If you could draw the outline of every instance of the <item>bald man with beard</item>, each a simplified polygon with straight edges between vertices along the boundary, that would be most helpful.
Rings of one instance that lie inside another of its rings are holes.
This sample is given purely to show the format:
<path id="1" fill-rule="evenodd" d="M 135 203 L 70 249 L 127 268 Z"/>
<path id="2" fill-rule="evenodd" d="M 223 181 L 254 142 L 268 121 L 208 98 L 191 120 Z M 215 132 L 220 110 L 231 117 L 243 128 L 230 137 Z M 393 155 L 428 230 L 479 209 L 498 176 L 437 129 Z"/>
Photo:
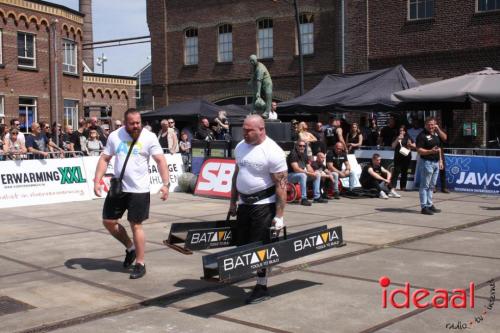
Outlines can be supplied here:
<path id="1" fill-rule="evenodd" d="M 270 138 L 266 134 L 263 117 L 256 115 L 251 115 L 245 119 L 243 126 L 243 140 L 235 148 L 236 167 L 233 175 L 231 197 L 229 212 L 232 216 L 237 216 L 237 225 L 235 234 L 237 245 L 239 246 L 258 241 L 269 242 L 269 228 L 274 225 L 278 230 L 284 226 L 284 210 L 286 202 L 287 165 L 284 151 Z M 264 268 L 257 271 L 257 283 L 252 292 L 246 300 L 247 305 L 262 302 L 270 297 L 267 287 L 267 274 L 269 269 Z"/>

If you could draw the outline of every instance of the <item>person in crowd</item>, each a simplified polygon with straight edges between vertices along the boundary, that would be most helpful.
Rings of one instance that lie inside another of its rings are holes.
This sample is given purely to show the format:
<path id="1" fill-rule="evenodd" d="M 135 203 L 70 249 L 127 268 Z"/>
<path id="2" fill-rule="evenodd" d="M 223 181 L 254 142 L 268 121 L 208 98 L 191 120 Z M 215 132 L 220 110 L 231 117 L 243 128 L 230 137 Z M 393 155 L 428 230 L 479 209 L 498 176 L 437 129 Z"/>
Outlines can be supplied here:
<path id="1" fill-rule="evenodd" d="M 269 113 L 269 115 L 267 119 L 272 120 L 278 120 L 277 108 L 277 104 L 276 101 L 272 101 L 271 105 L 271 109 Z"/>
<path id="2" fill-rule="evenodd" d="M 178 138 L 176 134 L 175 129 L 171 127 L 169 127 L 167 131 L 168 151 L 170 154 L 174 154 L 178 152 L 179 152 L 179 143 Z"/>
<path id="3" fill-rule="evenodd" d="M 99 138 L 104 147 L 106 144 L 106 138 L 104 135 L 103 130 L 99 124 L 98 118 L 94 116 L 89 119 L 90 123 L 85 134 L 85 135 L 89 140 L 90 131 L 92 130 L 96 130 Z"/>
<path id="4" fill-rule="evenodd" d="M 9 137 L 5 136 L 3 142 L 3 153 L 10 159 L 14 160 L 18 160 L 24 158 L 27 151 L 26 146 L 25 148 L 25 143 L 18 138 L 20 132 L 17 127 L 11 127 L 9 131 Z M 0 131 L 1 133 L 1 128 Z"/>
<path id="5" fill-rule="evenodd" d="M 102 151 L 103 151 L 104 147 L 102 143 L 99 139 L 99 135 L 97 131 L 98 130 L 92 129 L 89 132 L 89 137 L 86 144 L 86 150 L 89 156 L 100 156 Z"/>
<path id="6" fill-rule="evenodd" d="M 102 214 L 103 224 L 110 234 L 124 245 L 126 253 L 123 268 L 129 268 L 135 261 L 136 263 L 130 275 L 130 279 L 137 279 L 143 277 L 146 273 L 145 256 L 145 237 L 142 222 L 148 219 L 150 204 L 150 186 L 149 161 L 151 157 L 156 162 L 163 184 L 160 190 L 162 200 L 166 200 L 169 194 L 170 180 L 168 166 L 162 149 L 155 134 L 151 132 L 142 130 L 140 113 L 134 109 L 130 109 L 125 112 L 124 117 L 125 126 L 111 133 L 104 151 L 98 162 L 94 178 L 94 194 L 100 198 L 102 192 L 100 183 L 102 178 L 105 174 L 110 160 L 114 155 L 114 174 L 119 176 L 125 166 L 122 184 L 124 192 L 116 197 L 108 195 L 105 200 Z M 133 234 L 133 243 L 125 229 L 118 221 L 128 209 L 127 217 Z M 128 155 L 128 161 L 124 167 Z"/>
<path id="7" fill-rule="evenodd" d="M 191 143 L 189 139 L 188 134 L 182 130 L 181 135 L 181 139 L 179 143 L 179 150 L 181 154 L 185 171 L 189 170 L 190 157 L 191 149 Z"/>
<path id="8" fill-rule="evenodd" d="M 380 134 L 380 130 L 377 124 L 377 123 L 376 119 L 372 118 L 369 121 L 368 134 L 367 139 L 367 143 L 364 145 L 371 146 L 377 146 L 378 144 Z"/>
<path id="9" fill-rule="evenodd" d="M 435 131 L 438 135 L 440 140 L 440 144 L 442 161 L 443 166 L 439 170 L 440 189 L 442 193 L 448 194 L 450 193 L 448 189 L 447 188 L 446 179 L 447 181 L 446 170 L 446 160 L 444 154 L 444 145 L 446 144 L 448 137 L 447 138 L 447 133 L 442 129 L 441 129 L 436 120 Z M 434 189 L 434 193 L 436 191 L 435 187 Z"/>
<path id="10" fill-rule="evenodd" d="M 7 129 L 5 125 L 4 124 L 0 124 L 0 161 L 5 160 L 4 151 L 4 142 L 7 131 Z"/>
<path id="11" fill-rule="evenodd" d="M 426 119 L 425 124 L 425 129 L 418 135 L 416 143 L 417 151 L 421 159 L 421 164 L 420 168 L 421 174 L 419 194 L 421 209 L 421 213 L 425 215 L 432 215 L 441 211 L 434 206 L 432 198 L 433 196 L 433 190 L 436 185 L 439 170 L 443 168 L 442 155 L 440 146 L 441 144 L 439 135 L 436 131 L 436 122 L 435 118 L 431 117 Z"/>
<path id="12" fill-rule="evenodd" d="M 144 130 L 150 131 L 148 132 L 151 132 L 153 131 L 152 127 L 148 124 L 143 127 L 144 129 Z"/>
<path id="13" fill-rule="evenodd" d="M 119 120 L 115 120 L 114 123 L 113 131 L 118 130 L 121 126 L 122 128 L 122 122 Z"/>
<path id="14" fill-rule="evenodd" d="M 279 231 L 284 225 L 284 213 L 286 202 L 286 190 L 287 166 L 284 151 L 270 138 L 266 134 L 264 119 L 258 115 L 250 115 L 243 121 L 243 140 L 235 147 L 235 155 L 236 165 L 232 180 L 229 214 L 237 217 L 235 236 L 238 246 L 259 241 L 266 243 L 271 242 L 269 229 L 272 225 Z M 257 270 L 257 279 L 255 287 L 246 300 L 246 304 L 255 304 L 266 300 L 270 298 L 267 286 L 268 269 L 262 268 Z"/>
<path id="15" fill-rule="evenodd" d="M 32 154 L 33 158 L 38 159 L 49 158 L 49 151 L 48 147 L 49 141 L 46 135 L 42 133 L 41 126 L 38 122 L 33 122 L 31 126 L 31 133 L 26 136 L 26 147 L 28 152 Z"/>
<path id="16" fill-rule="evenodd" d="M 416 117 L 412 117 L 411 120 L 411 128 L 408 129 L 408 134 L 413 142 L 416 142 L 416 139 L 419 134 L 423 131 L 423 129 L 418 118 Z"/>
<path id="17" fill-rule="evenodd" d="M 213 132 L 210 128 L 210 124 L 208 119 L 205 117 L 201 119 L 197 131 L 195 135 L 195 138 L 199 140 L 212 141 L 215 137 Z"/>
<path id="18" fill-rule="evenodd" d="M 71 125 L 67 125 L 64 132 L 61 136 L 61 145 L 64 151 L 70 154 L 69 156 L 77 157 L 76 156 L 74 144 L 72 141 L 73 132 L 73 128 Z"/>
<path id="19" fill-rule="evenodd" d="M 409 135 L 408 135 L 405 124 L 399 127 L 399 135 L 395 139 L 392 144 L 392 148 L 394 149 L 394 167 L 392 181 L 392 187 L 394 190 L 397 186 L 398 176 L 401 175 L 400 186 L 401 191 L 406 191 L 408 169 L 411 162 L 411 150 L 415 150 L 417 148 Z M 405 155 L 401 150 L 402 147 L 408 149 L 409 153 Z"/>
<path id="20" fill-rule="evenodd" d="M 398 135 L 398 129 L 396 125 L 396 120 L 394 116 L 391 116 L 388 120 L 386 126 L 381 129 L 380 135 L 378 139 L 378 144 L 381 146 L 391 146 L 393 141 Z"/>
<path id="21" fill-rule="evenodd" d="M 351 167 L 347 157 L 347 155 L 344 144 L 338 141 L 333 148 L 333 150 L 328 150 L 326 157 L 326 165 L 328 170 L 332 173 L 334 181 L 333 183 L 334 193 L 334 197 L 338 199 L 339 197 L 339 179 L 344 178 L 349 178 L 349 190 L 352 190 L 356 181 L 354 173 L 352 173 Z"/>
<path id="22" fill-rule="evenodd" d="M 381 158 L 379 154 L 375 153 L 372 157 L 371 161 L 366 165 L 364 167 L 361 174 L 360 181 L 362 188 L 368 190 L 375 189 L 379 194 L 379 198 L 383 199 L 387 199 L 390 197 L 400 197 L 396 195 L 395 196 L 395 192 L 391 185 L 391 173 L 381 165 Z"/>
<path id="23" fill-rule="evenodd" d="M 360 130 L 358 124 L 354 122 L 351 126 L 350 130 L 347 136 L 347 141 L 348 153 L 352 154 L 356 153 L 354 152 L 361 147 L 363 142 L 363 135 Z"/>
<path id="24" fill-rule="evenodd" d="M 217 117 L 215 118 L 214 123 L 215 123 L 214 130 L 215 135 L 217 140 L 227 140 L 229 137 L 229 131 L 230 125 L 226 115 L 226 111 L 222 110 L 220 110 Z"/>
<path id="25" fill-rule="evenodd" d="M 307 156 L 310 161 L 312 161 L 313 157 L 312 144 L 316 142 L 317 142 L 317 138 L 310 132 L 308 130 L 308 126 L 306 122 L 300 122 L 298 126 L 298 135 L 299 139 L 303 140 L 307 144 L 306 151 Z"/>
<path id="26" fill-rule="evenodd" d="M 316 122 L 314 126 L 314 129 L 310 131 L 312 135 L 313 134 L 316 137 L 317 141 L 323 141 L 324 139 L 324 128 L 322 123 L 320 122 Z"/>
<path id="27" fill-rule="evenodd" d="M 333 199 L 331 198 L 340 199 L 338 191 L 334 193 L 333 197 L 329 196 L 330 190 L 333 190 L 334 177 L 332 173 L 327 169 L 325 161 L 326 161 L 326 157 L 324 153 L 320 151 L 316 155 L 316 159 L 311 164 L 312 169 L 316 172 L 319 172 L 321 177 L 321 186 L 322 198 L 327 199 Z"/>
<path id="28" fill-rule="evenodd" d="M 325 126 L 324 133 L 325 141 L 327 149 L 334 149 L 337 142 L 341 142 L 345 147 L 347 147 L 346 143 L 344 139 L 343 132 L 342 127 L 341 129 L 340 119 L 333 116 L 329 120 L 329 124 Z"/>
<path id="29" fill-rule="evenodd" d="M 299 137 L 298 134 L 298 126 L 299 122 L 295 119 L 292 119 L 291 122 L 291 140 L 295 142 L 296 141 L 297 141 Z"/>
<path id="30" fill-rule="evenodd" d="M 107 141 L 108 136 L 109 138 L 110 130 L 110 125 L 108 124 L 102 124 L 101 126 L 103 134 L 105 137 L 105 141 Z"/>
<path id="31" fill-rule="evenodd" d="M 350 130 L 350 125 L 344 117 L 340 118 L 340 127 L 342 130 L 342 132 L 344 140 L 345 141 L 347 140 L 347 136 Z"/>
<path id="32" fill-rule="evenodd" d="M 392 144 L 392 148 L 394 149 L 394 173 L 392 176 L 392 188 L 396 188 L 397 186 L 399 175 L 401 175 L 401 179 L 399 185 L 400 191 L 406 191 L 406 185 L 408 178 L 408 169 L 410 165 L 411 161 L 411 150 L 415 150 L 416 148 L 415 144 L 411 138 L 406 130 L 406 126 L 402 124 L 399 128 L 399 134 L 394 140 Z M 402 147 L 408 149 L 409 153 L 405 155 L 401 150 Z"/>
<path id="33" fill-rule="evenodd" d="M 361 117 L 360 115 L 359 128 L 361 135 L 362 133 L 363 139 L 362 145 L 365 146 L 369 146 L 369 134 L 370 136 L 369 122 L 368 118 L 366 115 L 362 115 Z"/>
<path id="34" fill-rule="evenodd" d="M 159 132 L 157 137 L 161 146 L 164 150 L 169 148 L 168 143 L 168 131 L 169 127 L 168 120 L 166 119 L 162 119 L 160 123 L 161 128 Z"/>
<path id="35" fill-rule="evenodd" d="M 59 148 L 64 150 L 62 140 L 62 127 L 60 123 L 54 122 L 53 121 L 49 136 L 51 142 L 53 143 Z"/>
<path id="36" fill-rule="evenodd" d="M 10 128 L 16 128 L 18 131 L 18 136 L 17 141 L 18 139 L 20 143 L 21 141 L 24 146 L 25 144 L 25 137 L 24 133 L 21 132 L 20 127 L 21 124 L 18 118 L 12 118 L 10 121 Z M 6 139 L 8 139 L 10 134 L 10 131 L 6 133 Z"/>
<path id="37" fill-rule="evenodd" d="M 306 206 L 311 206 L 311 202 L 307 198 L 307 182 L 308 180 L 313 182 L 313 202 L 318 203 L 324 203 L 328 201 L 321 197 L 320 187 L 321 183 L 321 176 L 319 171 L 314 171 L 309 162 L 306 152 L 307 143 L 302 139 L 299 138 L 296 143 L 295 147 L 287 157 L 288 175 L 288 181 L 291 183 L 299 183 L 301 190 L 301 199 L 300 204 Z"/>
<path id="38" fill-rule="evenodd" d="M 83 152 L 87 149 L 83 149 L 86 147 L 86 143 L 87 139 L 84 135 L 84 133 L 87 128 L 87 123 L 84 119 L 80 119 L 78 124 L 78 128 L 77 131 L 73 131 L 70 137 L 70 140 L 73 145 L 73 150 L 76 152 Z"/>
<path id="39" fill-rule="evenodd" d="M 315 125 L 314 130 L 310 131 L 316 138 L 318 140 L 310 144 L 313 152 L 315 155 L 319 152 L 325 152 L 328 150 L 327 149 L 324 136 L 324 127 L 322 123 L 318 121 Z"/>
<path id="40" fill-rule="evenodd" d="M 49 154 L 48 158 L 52 157 L 52 158 L 56 157 L 56 153 L 58 152 L 60 157 L 64 157 L 64 151 L 60 147 L 56 145 L 56 141 L 52 140 L 51 128 L 47 122 L 42 121 L 40 124 L 41 134 L 46 137 L 47 142 L 47 146 Z M 28 146 L 27 143 L 26 146 Z"/>
<path id="41" fill-rule="evenodd" d="M 179 129 L 176 128 L 176 126 L 175 122 L 173 118 L 169 118 L 168 121 L 169 128 L 171 128 L 173 129 L 175 134 L 178 140 L 179 138 L 180 140 L 180 134 Z"/>

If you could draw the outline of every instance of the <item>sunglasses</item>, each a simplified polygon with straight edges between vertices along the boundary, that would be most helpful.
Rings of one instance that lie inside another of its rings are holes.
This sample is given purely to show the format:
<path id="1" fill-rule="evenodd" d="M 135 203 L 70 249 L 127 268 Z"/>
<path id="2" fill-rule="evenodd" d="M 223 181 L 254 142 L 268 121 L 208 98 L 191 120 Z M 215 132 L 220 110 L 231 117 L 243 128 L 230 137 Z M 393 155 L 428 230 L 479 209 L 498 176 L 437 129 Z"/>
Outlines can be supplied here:
<path id="1" fill-rule="evenodd" d="M 14 123 L 15 126 L 20 126 L 20 123 Z"/>
<path id="2" fill-rule="evenodd" d="M 168 124 L 175 124 L 175 122 L 168 122 Z"/>
<path id="3" fill-rule="evenodd" d="M 299 148 L 304 148 L 307 146 L 305 145 L 298 145 Z"/>

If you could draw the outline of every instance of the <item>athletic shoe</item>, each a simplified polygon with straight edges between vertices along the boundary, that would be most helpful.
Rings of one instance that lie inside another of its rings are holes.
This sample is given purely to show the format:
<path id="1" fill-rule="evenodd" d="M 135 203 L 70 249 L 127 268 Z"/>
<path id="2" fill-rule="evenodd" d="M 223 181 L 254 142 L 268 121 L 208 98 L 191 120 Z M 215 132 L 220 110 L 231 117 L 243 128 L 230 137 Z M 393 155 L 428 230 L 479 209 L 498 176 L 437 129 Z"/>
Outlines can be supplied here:
<path id="1" fill-rule="evenodd" d="M 300 204 L 300 205 L 307 206 L 311 206 L 312 204 L 311 202 L 306 199 L 301 199 Z"/>
<path id="2" fill-rule="evenodd" d="M 134 268 L 130 275 L 130 279 L 138 279 L 142 277 L 146 274 L 146 269 L 144 264 L 137 263 L 135 266 L 134 264 Z"/>
<path id="3" fill-rule="evenodd" d="M 312 202 L 317 203 L 328 203 L 328 200 L 320 197 L 312 200 L 314 201 Z"/>
<path id="4" fill-rule="evenodd" d="M 332 198 L 339 200 L 340 199 L 340 195 L 338 191 L 334 193 L 334 197 Z"/>
<path id="5" fill-rule="evenodd" d="M 395 190 L 392 190 L 388 195 L 389 197 L 396 198 L 401 198 L 401 194 L 400 196 Z"/>
<path id="6" fill-rule="evenodd" d="M 434 215 L 434 214 L 429 208 L 425 207 L 426 208 L 422 208 L 421 213 L 421 214 L 428 215 Z"/>
<path id="7" fill-rule="evenodd" d="M 246 304 L 256 304 L 266 300 L 270 298 L 269 292 L 268 291 L 267 286 L 256 284 L 256 285 L 250 295 L 246 300 Z"/>
<path id="8" fill-rule="evenodd" d="M 379 198 L 383 199 L 387 199 L 389 198 L 385 192 L 384 191 L 380 191 L 379 196 Z"/>
<path id="9" fill-rule="evenodd" d="M 132 265 L 136 258 L 136 253 L 135 249 L 130 251 L 126 250 L 126 256 L 124 260 L 123 265 L 124 268 L 128 268 Z"/>
<path id="10" fill-rule="evenodd" d="M 436 208 L 433 204 L 430 208 L 429 206 L 429 210 L 433 212 L 434 213 L 440 213 L 441 211 L 441 209 Z"/>

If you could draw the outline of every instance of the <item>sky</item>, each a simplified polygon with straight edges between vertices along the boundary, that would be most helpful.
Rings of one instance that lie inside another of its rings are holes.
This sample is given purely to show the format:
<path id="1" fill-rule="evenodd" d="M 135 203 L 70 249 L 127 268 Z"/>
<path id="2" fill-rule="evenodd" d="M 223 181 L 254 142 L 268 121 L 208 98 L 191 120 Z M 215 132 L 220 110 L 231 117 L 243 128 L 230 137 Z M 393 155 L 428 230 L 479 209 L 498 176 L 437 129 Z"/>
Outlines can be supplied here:
<path id="1" fill-rule="evenodd" d="M 93 34 L 94 42 L 114 39 L 136 37 L 149 35 L 146 16 L 146 0 L 93 0 L 92 4 L 93 18 Z M 132 76 L 149 62 L 150 50 L 150 43 L 139 44 L 100 49 L 94 49 L 94 71 L 101 74 L 102 68 L 96 65 L 96 59 L 103 54 L 109 59 L 105 64 L 105 73 L 107 74 Z M 45 1 L 62 5 L 75 10 L 79 10 L 78 4 L 78 0 L 47 0 Z"/>

